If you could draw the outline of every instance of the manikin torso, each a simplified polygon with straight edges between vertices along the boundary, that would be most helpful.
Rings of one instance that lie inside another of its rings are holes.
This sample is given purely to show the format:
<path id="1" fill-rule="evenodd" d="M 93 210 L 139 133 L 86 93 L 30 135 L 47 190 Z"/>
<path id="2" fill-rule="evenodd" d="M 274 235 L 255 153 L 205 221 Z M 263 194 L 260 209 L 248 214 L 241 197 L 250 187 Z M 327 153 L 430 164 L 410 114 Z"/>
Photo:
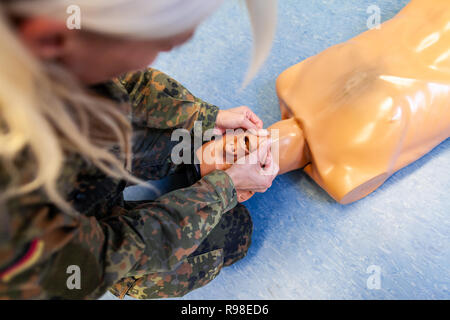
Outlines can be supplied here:
<path id="1" fill-rule="evenodd" d="M 450 2 L 446 0 L 413 0 L 393 19 L 383 24 L 380 29 L 370 30 L 342 44 L 335 46 L 284 71 L 277 80 L 277 91 L 280 102 L 283 120 L 273 125 L 268 129 L 278 129 L 280 174 L 301 168 L 336 200 L 344 204 L 359 200 L 377 188 L 396 171 L 416 160 L 450 136 Z M 211 170 L 211 166 L 202 166 L 202 175 Z M 241 200 L 248 198 L 252 193 L 246 193 Z"/>

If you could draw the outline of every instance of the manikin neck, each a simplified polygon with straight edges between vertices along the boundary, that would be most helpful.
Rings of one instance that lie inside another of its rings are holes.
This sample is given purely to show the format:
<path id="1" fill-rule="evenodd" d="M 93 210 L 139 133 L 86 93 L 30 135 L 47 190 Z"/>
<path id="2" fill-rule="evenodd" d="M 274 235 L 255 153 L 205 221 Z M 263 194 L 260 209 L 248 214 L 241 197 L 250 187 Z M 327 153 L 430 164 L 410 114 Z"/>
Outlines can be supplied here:
<path id="1" fill-rule="evenodd" d="M 277 122 L 268 128 L 268 129 L 271 134 L 273 141 L 272 151 L 274 155 L 274 159 L 278 159 L 280 170 L 279 174 L 282 174 L 291 171 L 303 168 L 307 164 L 310 162 L 309 152 L 304 136 L 303 132 L 295 118 L 291 118 Z"/>

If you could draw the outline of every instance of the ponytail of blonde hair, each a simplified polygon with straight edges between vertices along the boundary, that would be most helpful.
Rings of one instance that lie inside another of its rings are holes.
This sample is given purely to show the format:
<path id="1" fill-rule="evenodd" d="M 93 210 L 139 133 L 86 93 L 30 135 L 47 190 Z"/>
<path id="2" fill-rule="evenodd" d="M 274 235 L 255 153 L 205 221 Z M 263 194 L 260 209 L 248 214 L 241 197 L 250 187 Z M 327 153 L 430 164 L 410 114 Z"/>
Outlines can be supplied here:
<path id="1" fill-rule="evenodd" d="M 70 207 L 58 193 L 57 184 L 65 158 L 65 152 L 74 151 L 112 177 L 123 179 L 136 183 L 143 183 L 130 174 L 124 164 L 130 165 L 130 141 L 131 129 L 128 119 L 118 108 L 114 108 L 109 101 L 87 94 L 75 79 L 58 65 L 44 65 L 37 61 L 19 41 L 10 27 L 5 21 L 4 15 L 0 14 L 0 59 L 1 63 L 0 82 L 0 164 L 8 174 L 8 184 L 0 195 L 0 202 L 12 197 L 19 196 L 43 188 L 49 199 L 65 211 L 72 211 Z M 25 160 L 33 164 L 33 176 L 24 180 L 16 161 L 25 150 L 30 157 Z M 112 138 L 106 138 L 92 131 L 92 126 L 89 125 L 90 119 L 95 119 L 105 127 Z M 117 157 L 109 149 L 115 142 L 120 146 L 121 156 Z"/>

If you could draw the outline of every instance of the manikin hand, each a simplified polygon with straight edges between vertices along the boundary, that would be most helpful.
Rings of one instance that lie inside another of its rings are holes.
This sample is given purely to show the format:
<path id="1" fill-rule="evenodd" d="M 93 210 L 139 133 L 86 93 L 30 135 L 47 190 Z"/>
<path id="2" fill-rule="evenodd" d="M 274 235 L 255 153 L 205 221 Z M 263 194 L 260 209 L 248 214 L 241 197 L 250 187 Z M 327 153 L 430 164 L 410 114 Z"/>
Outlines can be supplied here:
<path id="1" fill-rule="evenodd" d="M 227 110 L 220 110 L 217 116 L 215 129 L 215 133 L 223 135 L 227 129 L 239 129 L 237 128 L 247 129 L 258 130 L 263 128 L 263 123 L 261 119 L 246 106 L 239 107 Z"/>
<path id="2" fill-rule="evenodd" d="M 279 168 L 273 159 L 271 148 L 271 139 L 269 139 L 260 145 L 258 149 L 248 155 L 237 160 L 235 164 L 225 171 L 231 178 L 237 190 L 241 190 L 255 192 L 264 192 L 271 187 L 273 181 L 279 172 Z"/>

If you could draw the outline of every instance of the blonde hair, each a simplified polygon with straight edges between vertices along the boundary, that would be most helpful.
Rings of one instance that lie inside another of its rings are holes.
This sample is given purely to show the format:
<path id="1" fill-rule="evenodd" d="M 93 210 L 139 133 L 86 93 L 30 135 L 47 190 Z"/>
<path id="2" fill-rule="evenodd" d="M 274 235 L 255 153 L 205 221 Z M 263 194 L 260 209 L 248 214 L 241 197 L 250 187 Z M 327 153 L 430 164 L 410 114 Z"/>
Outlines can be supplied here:
<path id="1" fill-rule="evenodd" d="M 8 174 L 8 186 L 0 196 L 0 202 L 11 197 L 25 194 L 42 188 L 51 201 L 67 212 L 73 211 L 57 191 L 57 182 L 63 166 L 66 152 L 75 152 L 110 176 L 138 183 L 143 182 L 129 174 L 131 128 L 127 117 L 116 107 L 112 107 L 110 102 L 88 93 L 63 67 L 55 64 L 44 64 L 32 56 L 19 40 L 7 20 L 7 14 L 44 15 L 62 19 L 67 18 L 66 7 L 70 2 L 63 0 L 20 0 L 8 1 L 0 0 L 0 61 L 1 65 L 0 82 L 0 164 Z M 78 0 L 77 4 L 81 7 L 83 28 L 96 32 L 126 37 L 150 38 L 158 36 L 166 37 L 193 28 L 218 7 L 222 0 L 94 0 Z M 268 54 L 275 27 L 276 15 L 276 0 L 247 0 L 255 38 L 253 64 L 246 78 L 247 83 L 254 75 Z M 27 161 L 33 163 L 33 175 L 23 182 L 16 159 L 27 152 Z M 118 144 L 121 150 L 119 158 L 109 150 L 113 143 Z M 102 134 L 102 130 L 93 130 L 100 126 L 108 135 Z M 92 126 L 92 120 L 101 125 Z M 269 26 L 263 24 L 268 21 Z M 108 138 L 112 134 L 114 139 Z"/>

